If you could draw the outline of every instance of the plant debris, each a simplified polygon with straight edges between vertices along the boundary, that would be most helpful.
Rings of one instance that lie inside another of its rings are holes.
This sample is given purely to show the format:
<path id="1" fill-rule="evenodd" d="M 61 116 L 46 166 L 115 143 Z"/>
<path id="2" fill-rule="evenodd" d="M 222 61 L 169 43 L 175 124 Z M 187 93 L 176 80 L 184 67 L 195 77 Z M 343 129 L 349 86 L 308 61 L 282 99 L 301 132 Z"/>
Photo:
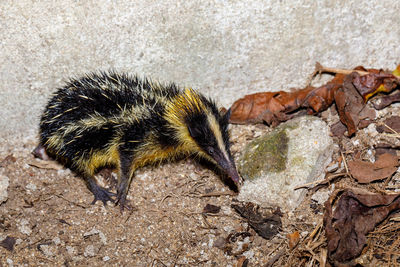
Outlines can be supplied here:
<path id="1" fill-rule="evenodd" d="M 15 238 L 10 236 L 7 236 L 5 239 L 0 242 L 0 246 L 1 246 L 8 250 L 9 251 L 13 251 L 14 247 L 14 246 L 16 242 Z"/>
<path id="2" fill-rule="evenodd" d="M 400 84 L 400 78 L 398 75 L 400 65 L 391 73 L 386 71 L 373 69 L 366 69 L 362 67 L 358 67 L 353 70 L 341 70 L 322 67 L 318 62 L 316 66 L 316 71 L 313 76 L 317 73 L 326 72 L 334 72 L 336 74 L 332 80 L 324 85 L 316 88 L 311 86 L 290 92 L 283 92 L 285 91 L 257 93 L 248 95 L 234 102 L 231 108 L 232 113 L 229 122 L 239 124 L 250 124 L 265 123 L 272 126 L 275 126 L 284 121 L 291 119 L 296 116 L 306 113 L 310 115 L 318 113 L 325 110 L 335 102 L 341 122 L 346 126 L 348 132 L 347 135 L 351 136 L 355 133 L 357 129 L 365 127 L 375 118 L 375 114 L 374 110 L 367 107 L 366 102 L 373 96 L 380 92 L 389 93 L 398 88 Z M 343 132 L 339 124 L 337 132 Z M 397 100 L 390 99 L 392 102 Z"/>
<path id="3" fill-rule="evenodd" d="M 337 201 L 336 206 L 333 212 L 332 207 L 337 194 L 332 195 L 329 200 L 325 202 L 324 224 L 328 245 L 328 256 L 330 260 L 341 263 L 348 262 L 358 256 L 361 252 L 366 243 L 366 234 L 373 230 L 375 226 L 387 218 L 390 212 L 400 209 L 400 194 L 377 194 L 354 188 L 352 189 L 346 189 L 337 193 L 342 193 Z"/>
<path id="4" fill-rule="evenodd" d="M 400 116 L 391 116 L 385 120 L 383 124 L 377 126 L 376 129 L 379 133 L 385 132 L 386 133 L 400 133 Z"/>
<path id="5" fill-rule="evenodd" d="M 396 93 L 394 93 L 390 95 L 384 96 L 378 99 L 377 101 L 373 102 L 374 108 L 378 110 L 384 109 L 385 108 L 393 103 L 398 102 L 400 102 L 400 92 Z"/>
<path id="6" fill-rule="evenodd" d="M 222 207 L 210 204 L 206 204 L 206 205 L 203 210 L 203 213 L 207 213 L 216 214 L 220 212 L 221 208 Z"/>
<path id="7" fill-rule="evenodd" d="M 0 167 L 3 167 L 9 164 L 14 163 L 16 162 L 16 158 L 11 154 L 9 155 L 7 155 L 4 159 L 0 161 Z"/>
<path id="8" fill-rule="evenodd" d="M 245 256 L 241 256 L 238 260 L 237 265 L 236 263 L 236 267 L 247 267 L 249 262 L 249 261 Z"/>
<path id="9" fill-rule="evenodd" d="M 292 233 L 286 235 L 288 239 L 289 248 L 292 249 L 299 243 L 300 239 L 300 235 L 298 231 L 296 231 Z"/>
<path id="10" fill-rule="evenodd" d="M 34 159 L 27 163 L 31 166 L 41 169 L 47 169 L 58 170 L 62 170 L 64 167 L 62 165 L 55 161 L 51 160 L 45 161 L 47 160 L 40 160 Z"/>
<path id="11" fill-rule="evenodd" d="M 384 154 L 379 156 L 377 160 L 373 164 L 372 162 L 360 161 L 361 160 L 348 161 L 348 165 L 351 173 L 354 178 L 360 183 L 369 183 L 373 181 L 380 180 L 390 177 L 395 173 L 399 165 L 398 156 L 388 153 Z"/>
<path id="12" fill-rule="evenodd" d="M 278 212 L 267 214 L 263 213 L 258 205 L 250 202 L 243 202 L 245 203 L 233 204 L 230 206 L 235 209 L 239 214 L 247 220 L 249 225 L 262 237 L 266 239 L 270 239 L 278 233 L 279 229 L 282 225 L 280 212 Z"/>

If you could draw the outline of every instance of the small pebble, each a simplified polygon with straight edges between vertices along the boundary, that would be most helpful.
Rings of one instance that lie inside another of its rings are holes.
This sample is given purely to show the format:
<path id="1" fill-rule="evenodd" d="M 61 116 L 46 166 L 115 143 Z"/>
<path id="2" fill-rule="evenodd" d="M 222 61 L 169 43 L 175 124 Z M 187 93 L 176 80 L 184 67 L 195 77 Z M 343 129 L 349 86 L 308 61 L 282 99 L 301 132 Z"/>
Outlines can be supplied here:
<path id="1" fill-rule="evenodd" d="M 49 257 L 54 256 L 54 252 L 53 251 L 54 249 L 48 245 L 40 245 L 40 249 L 43 253 L 45 255 Z"/>
<path id="2" fill-rule="evenodd" d="M 30 184 L 27 184 L 26 188 L 31 191 L 35 191 L 37 188 L 38 187 L 34 184 L 32 183 L 28 183 Z"/>
<path id="3" fill-rule="evenodd" d="M 60 238 L 59 237 L 55 237 L 54 239 L 53 237 L 53 241 L 55 245 L 59 245 L 61 242 Z"/>
<path id="4" fill-rule="evenodd" d="M 72 256 L 75 254 L 75 248 L 71 246 L 66 246 L 66 249 L 69 255 Z"/>
<path id="5" fill-rule="evenodd" d="M 96 253 L 95 254 L 95 249 L 93 245 L 89 245 L 85 248 L 84 255 L 86 257 L 94 257 Z"/>
<path id="6" fill-rule="evenodd" d="M 32 232 L 31 228 L 29 226 L 29 221 L 27 219 L 23 218 L 23 220 L 22 218 L 18 224 L 18 227 L 19 231 L 23 234 L 30 235 Z"/>

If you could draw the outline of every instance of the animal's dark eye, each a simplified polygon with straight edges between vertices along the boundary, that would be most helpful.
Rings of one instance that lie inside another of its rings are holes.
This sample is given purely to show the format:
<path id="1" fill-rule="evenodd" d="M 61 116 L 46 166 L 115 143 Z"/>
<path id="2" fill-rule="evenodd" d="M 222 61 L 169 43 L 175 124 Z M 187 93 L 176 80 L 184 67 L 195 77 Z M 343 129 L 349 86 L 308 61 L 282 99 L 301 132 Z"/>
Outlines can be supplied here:
<path id="1" fill-rule="evenodd" d="M 213 155 L 214 153 L 214 148 L 213 147 L 209 147 L 208 146 L 207 151 L 209 155 Z"/>
<path id="2" fill-rule="evenodd" d="M 192 138 L 197 138 L 201 136 L 202 136 L 201 129 L 199 129 L 195 127 L 190 127 L 189 125 L 188 130 L 189 130 L 189 134 L 190 134 Z"/>

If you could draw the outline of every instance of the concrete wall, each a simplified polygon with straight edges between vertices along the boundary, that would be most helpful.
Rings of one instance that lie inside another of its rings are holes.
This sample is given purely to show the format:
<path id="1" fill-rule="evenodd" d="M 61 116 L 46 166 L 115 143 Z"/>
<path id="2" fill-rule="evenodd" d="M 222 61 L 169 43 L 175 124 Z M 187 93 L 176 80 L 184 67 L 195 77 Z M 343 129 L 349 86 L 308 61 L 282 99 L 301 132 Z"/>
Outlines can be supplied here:
<path id="1" fill-rule="evenodd" d="M 76 76 L 89 71 L 112 68 L 150 76 L 163 81 L 174 81 L 182 85 L 188 85 L 216 98 L 223 105 L 228 106 L 237 98 L 251 92 L 279 90 L 303 86 L 317 61 L 331 67 L 350 67 L 361 64 L 372 67 L 386 67 L 392 70 L 400 61 L 400 0 L 353 1 L 339 0 L 314 1 L 296 0 L 267 1 L 263 0 L 241 1 L 220 1 L 216 0 L 200 1 L 189 0 L 185 1 L 166 0 L 162 1 L 77 1 L 69 0 L 57 1 L 1 0 L 0 5 L 0 149 L 4 149 L 6 140 L 11 144 L 24 138 L 35 138 L 40 113 L 50 93 L 70 76 Z"/>

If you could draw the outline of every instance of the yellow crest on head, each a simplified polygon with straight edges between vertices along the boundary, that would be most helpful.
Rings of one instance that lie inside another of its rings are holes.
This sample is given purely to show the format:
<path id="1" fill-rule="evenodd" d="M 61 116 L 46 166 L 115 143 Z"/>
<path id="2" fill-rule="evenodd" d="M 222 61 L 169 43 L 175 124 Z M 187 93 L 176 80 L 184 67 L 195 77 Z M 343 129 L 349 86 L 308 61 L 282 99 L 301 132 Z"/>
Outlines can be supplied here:
<path id="1" fill-rule="evenodd" d="M 181 142 L 183 152 L 187 152 L 200 151 L 200 149 L 196 143 L 190 135 L 185 119 L 188 115 L 201 112 L 204 112 L 206 108 L 202 100 L 200 95 L 190 88 L 185 88 L 183 92 L 174 97 L 166 106 L 165 111 L 165 118 L 169 123 L 170 127 L 174 128 L 176 131 L 177 137 Z"/>
<path id="2" fill-rule="evenodd" d="M 183 92 L 175 97 L 171 102 L 167 104 L 166 109 L 166 119 L 171 123 L 176 126 L 181 125 L 185 122 L 183 120 L 186 115 L 192 113 L 200 112 L 205 110 L 205 107 L 201 99 L 200 95 L 191 88 L 185 88 Z"/>

